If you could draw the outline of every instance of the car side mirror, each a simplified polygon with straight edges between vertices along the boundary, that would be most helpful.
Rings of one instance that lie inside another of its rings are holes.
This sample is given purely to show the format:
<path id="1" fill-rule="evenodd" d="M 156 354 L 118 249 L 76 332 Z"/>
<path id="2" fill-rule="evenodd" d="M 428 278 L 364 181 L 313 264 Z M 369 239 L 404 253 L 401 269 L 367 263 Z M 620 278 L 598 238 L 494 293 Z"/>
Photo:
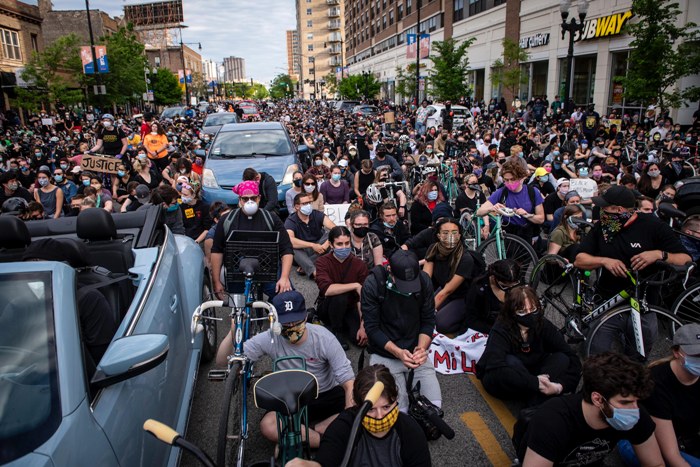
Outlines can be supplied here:
<path id="1" fill-rule="evenodd" d="M 119 338 L 111 343 L 101 360 L 93 377 L 91 383 L 94 389 L 101 389 L 144 373 L 154 368 L 164 361 L 167 356 L 169 348 L 168 336 L 160 334 L 143 334 Z"/>

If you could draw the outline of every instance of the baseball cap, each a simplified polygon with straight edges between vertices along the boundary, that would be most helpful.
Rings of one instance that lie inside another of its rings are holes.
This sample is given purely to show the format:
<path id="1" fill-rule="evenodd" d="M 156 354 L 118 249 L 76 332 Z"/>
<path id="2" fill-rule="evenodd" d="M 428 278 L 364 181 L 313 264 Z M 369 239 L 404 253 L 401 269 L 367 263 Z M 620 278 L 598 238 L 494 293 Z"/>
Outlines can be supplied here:
<path id="1" fill-rule="evenodd" d="M 283 325 L 301 321 L 307 319 L 307 312 L 304 298 L 302 294 L 294 289 L 290 291 L 278 294 L 272 299 L 272 303 L 276 310 L 278 315 L 279 323 Z"/>
<path id="2" fill-rule="evenodd" d="M 536 169 L 534 175 L 537 177 L 545 176 L 549 174 L 548 173 L 544 167 L 540 167 Z"/>
<path id="3" fill-rule="evenodd" d="M 390 269 L 394 279 L 394 283 L 399 292 L 406 293 L 417 293 L 421 290 L 419 261 L 416 255 L 412 252 L 400 249 L 390 257 L 389 262 Z"/>
<path id="4" fill-rule="evenodd" d="M 135 192 L 135 196 L 140 203 L 144 204 L 148 202 L 150 197 L 150 191 L 147 185 L 141 184 L 140 184 L 136 187 Z"/>
<path id="5" fill-rule="evenodd" d="M 633 191 L 626 187 L 619 185 L 615 185 L 606 190 L 602 196 L 593 197 L 592 200 L 595 205 L 601 208 L 609 206 L 620 206 L 624 208 L 631 208 L 635 207 L 636 199 Z"/>
<path id="6" fill-rule="evenodd" d="M 673 344 L 679 346 L 688 355 L 700 355 L 700 324 L 696 323 L 692 323 L 684 325 L 677 330 L 673 338 Z"/>

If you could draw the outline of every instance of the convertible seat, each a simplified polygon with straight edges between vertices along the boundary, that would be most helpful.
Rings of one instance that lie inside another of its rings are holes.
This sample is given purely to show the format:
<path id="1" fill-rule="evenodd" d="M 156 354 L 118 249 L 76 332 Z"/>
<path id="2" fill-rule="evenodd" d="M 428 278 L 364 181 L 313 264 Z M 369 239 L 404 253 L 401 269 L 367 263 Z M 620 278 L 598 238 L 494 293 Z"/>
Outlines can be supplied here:
<path id="1" fill-rule="evenodd" d="M 31 242 L 31 236 L 25 222 L 15 216 L 9 215 L 2 215 L 0 218 L 0 262 L 10 262 L 21 261 L 25 249 Z"/>
<path id="2" fill-rule="evenodd" d="M 296 414 L 302 408 L 318 397 L 318 383 L 315 376 L 308 371 L 295 369 L 272 372 L 258 380 L 254 387 L 254 399 L 256 407 L 266 410 L 278 412 L 286 416 Z"/>
<path id="3" fill-rule="evenodd" d="M 114 273 L 127 274 L 134 263 L 132 248 L 133 236 L 119 236 L 112 215 L 103 209 L 99 208 L 91 208 L 81 212 L 78 216 L 76 224 L 76 235 L 85 242 L 91 254 L 95 264 L 103 267 Z"/>

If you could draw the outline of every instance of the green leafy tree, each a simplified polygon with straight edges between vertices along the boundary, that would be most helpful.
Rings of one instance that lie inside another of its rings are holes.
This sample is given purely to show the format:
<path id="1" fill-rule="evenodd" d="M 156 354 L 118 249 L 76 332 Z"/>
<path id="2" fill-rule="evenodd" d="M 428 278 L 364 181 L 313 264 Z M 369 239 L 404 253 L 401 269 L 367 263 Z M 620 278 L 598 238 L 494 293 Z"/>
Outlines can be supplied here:
<path id="1" fill-rule="evenodd" d="M 159 68 L 156 73 L 150 75 L 151 83 L 151 88 L 153 89 L 155 105 L 170 105 L 180 103 L 184 92 L 181 87 L 177 76 L 167 69 Z"/>
<path id="2" fill-rule="evenodd" d="M 42 103 L 51 104 L 58 102 L 68 105 L 72 105 L 84 100 L 84 92 L 81 88 L 85 83 L 80 56 L 80 39 L 74 33 L 59 38 L 53 43 L 44 48 L 40 53 L 34 52 L 27 63 L 21 76 L 23 80 L 32 84 L 30 89 L 17 88 L 17 105 L 34 111 L 41 107 Z"/>
<path id="3" fill-rule="evenodd" d="M 257 100 L 262 100 L 266 99 L 270 96 L 269 92 L 265 86 L 261 84 L 255 84 L 254 87 L 254 91 L 252 97 Z"/>
<path id="4" fill-rule="evenodd" d="M 207 86 L 207 83 L 204 79 L 203 73 L 198 72 L 192 72 L 192 82 L 189 86 L 191 96 L 201 98 L 208 99 L 208 92 L 211 88 Z"/>
<path id="5" fill-rule="evenodd" d="M 700 100 L 700 86 L 691 86 L 682 90 L 674 86 L 681 79 L 687 76 L 700 74 L 700 33 L 695 29 L 697 24 L 687 23 L 682 26 L 678 26 L 677 19 L 682 12 L 677 2 L 670 0 L 633 0 L 632 11 L 636 20 L 625 26 L 627 31 L 633 38 L 628 63 L 627 75 L 615 78 L 624 86 L 623 94 L 627 100 L 645 103 L 656 102 L 662 109 L 675 108 Z"/>
<path id="6" fill-rule="evenodd" d="M 279 99 L 290 98 L 294 97 L 295 89 L 294 84 L 291 78 L 288 74 L 278 74 L 273 80 L 270 86 L 269 92 L 271 97 L 274 99 Z"/>
<path id="7" fill-rule="evenodd" d="M 350 75 L 341 80 L 338 86 L 338 90 L 342 97 L 353 100 L 364 99 L 370 99 L 376 97 L 379 93 L 381 89 L 381 84 L 377 79 L 375 75 L 371 73 L 360 74 Z"/>
<path id="8" fill-rule="evenodd" d="M 501 86 L 509 91 L 512 97 L 519 95 L 520 86 L 528 82 L 528 76 L 521 68 L 520 64 L 528 61 L 529 55 L 526 50 L 522 48 L 518 42 L 509 38 L 505 38 L 502 43 L 503 47 L 503 55 L 494 62 L 492 66 L 493 70 L 490 76 L 491 80 L 495 87 Z"/>
<path id="9" fill-rule="evenodd" d="M 397 93 L 404 97 L 404 100 L 410 100 L 415 96 L 416 88 L 416 63 L 414 62 L 408 64 L 405 68 L 401 67 L 396 67 L 396 93 Z"/>
<path id="10" fill-rule="evenodd" d="M 459 43 L 451 38 L 444 41 L 437 41 L 432 44 L 433 53 L 429 59 L 433 64 L 433 68 L 430 73 L 429 82 L 432 95 L 439 101 L 456 100 L 470 93 L 470 88 L 467 83 L 468 69 L 468 59 L 467 52 L 470 45 L 474 42 L 476 38 L 471 38 Z"/>
<path id="11" fill-rule="evenodd" d="M 335 95 L 338 91 L 338 81 L 335 72 L 329 72 L 324 78 L 325 86 L 327 93 L 331 95 Z"/>
<path id="12" fill-rule="evenodd" d="M 107 94 L 105 100 L 110 103 L 122 104 L 141 96 L 145 89 L 144 74 L 144 69 L 148 64 L 144 54 L 144 45 L 138 39 L 131 26 L 121 28 L 113 34 L 101 38 L 100 42 L 106 45 L 109 64 L 109 73 L 101 74 L 100 78 L 105 86 Z M 94 81 L 95 77 L 91 75 L 90 80 Z"/>

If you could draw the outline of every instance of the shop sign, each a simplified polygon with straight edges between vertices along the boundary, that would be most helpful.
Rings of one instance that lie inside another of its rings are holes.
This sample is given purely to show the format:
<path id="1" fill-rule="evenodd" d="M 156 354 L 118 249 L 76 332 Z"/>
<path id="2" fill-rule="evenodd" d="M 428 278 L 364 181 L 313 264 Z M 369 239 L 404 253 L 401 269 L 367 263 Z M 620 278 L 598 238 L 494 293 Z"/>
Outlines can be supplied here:
<path id="1" fill-rule="evenodd" d="M 610 15 L 585 21 L 583 30 L 576 33 L 573 41 L 582 41 L 612 36 L 620 34 L 624 25 L 633 15 L 631 11 L 626 11 L 619 13 Z"/>
<path id="2" fill-rule="evenodd" d="M 549 44 L 550 34 L 548 33 L 540 33 L 529 37 L 521 38 L 520 41 L 520 46 L 522 49 L 533 48 L 547 45 Z"/>

